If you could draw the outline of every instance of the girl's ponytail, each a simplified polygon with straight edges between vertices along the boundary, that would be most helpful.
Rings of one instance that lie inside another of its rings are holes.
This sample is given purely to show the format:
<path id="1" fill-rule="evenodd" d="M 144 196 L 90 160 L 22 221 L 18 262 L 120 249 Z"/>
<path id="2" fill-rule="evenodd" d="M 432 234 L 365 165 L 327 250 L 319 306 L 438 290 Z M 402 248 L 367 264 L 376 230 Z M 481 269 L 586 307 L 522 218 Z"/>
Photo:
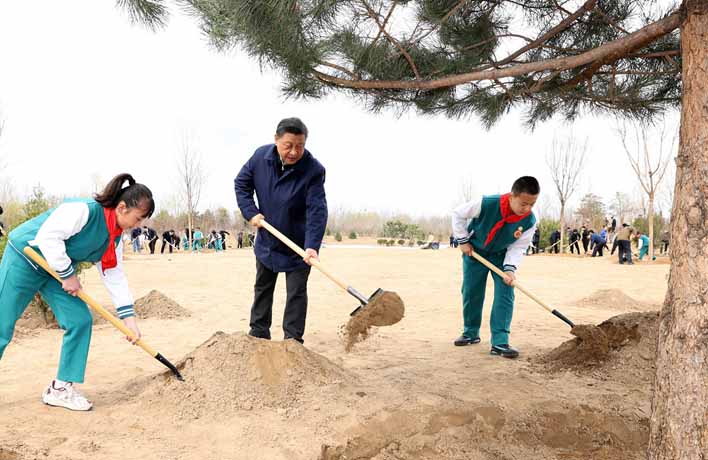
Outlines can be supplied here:
<path id="1" fill-rule="evenodd" d="M 154 211 L 155 207 L 154 201 L 152 193 L 148 187 L 142 184 L 137 183 L 131 174 L 123 173 L 114 177 L 105 187 L 102 191 L 94 196 L 95 200 L 104 207 L 109 208 L 114 208 L 123 200 L 129 208 L 134 208 L 139 207 L 146 211 L 144 217 L 149 218 Z M 126 180 L 128 185 L 124 187 Z"/>

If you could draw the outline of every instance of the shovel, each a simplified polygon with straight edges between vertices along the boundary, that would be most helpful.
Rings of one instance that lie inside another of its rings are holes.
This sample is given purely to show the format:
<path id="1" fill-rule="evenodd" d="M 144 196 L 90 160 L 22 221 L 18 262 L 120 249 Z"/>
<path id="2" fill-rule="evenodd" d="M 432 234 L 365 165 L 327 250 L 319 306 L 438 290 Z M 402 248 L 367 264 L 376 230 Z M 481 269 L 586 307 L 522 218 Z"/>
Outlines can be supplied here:
<path id="1" fill-rule="evenodd" d="M 333 274 L 326 269 L 319 260 L 314 259 L 310 259 L 310 263 L 336 284 L 359 301 L 360 305 L 349 314 L 353 316 L 384 292 L 380 287 L 368 298 Z M 306 252 L 287 237 L 263 219 L 261 219 L 259 224 L 284 244 L 291 248 L 293 251 L 302 257 L 306 257 Z"/>
<path id="2" fill-rule="evenodd" d="M 128 337 L 132 337 L 133 333 L 118 319 L 110 313 L 101 305 L 82 290 L 78 290 L 77 296 L 87 304 L 92 309 L 98 313 L 115 327 Z M 175 366 L 163 356 L 154 350 L 146 343 L 141 339 L 136 342 L 141 348 L 168 368 L 178 380 L 184 381 L 183 377 Z M 54 278 L 61 283 L 62 281 L 58 274 L 49 266 L 45 259 L 30 247 L 28 246 L 24 248 L 24 253 Z"/>
<path id="3" fill-rule="evenodd" d="M 574 323 L 560 312 L 557 310 L 552 308 L 521 285 L 515 280 L 511 285 L 525 294 L 541 306 L 573 328 L 575 327 Z M 502 278 L 504 280 L 504 272 L 497 267 L 475 252 L 472 252 L 472 257 L 484 265 Z"/>

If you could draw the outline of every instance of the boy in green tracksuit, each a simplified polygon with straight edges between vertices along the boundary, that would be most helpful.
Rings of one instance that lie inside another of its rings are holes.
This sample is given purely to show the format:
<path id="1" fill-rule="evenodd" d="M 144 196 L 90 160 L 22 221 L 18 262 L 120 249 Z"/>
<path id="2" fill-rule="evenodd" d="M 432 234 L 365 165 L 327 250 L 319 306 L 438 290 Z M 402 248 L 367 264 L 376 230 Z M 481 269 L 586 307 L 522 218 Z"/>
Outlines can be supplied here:
<path id="1" fill-rule="evenodd" d="M 13 336 L 15 324 L 37 291 L 43 296 L 53 311 L 61 328 L 65 330 L 57 376 L 44 391 L 42 399 L 45 404 L 80 411 L 90 410 L 93 404 L 74 387 L 73 383 L 83 383 L 91 336 L 92 318 L 87 306 L 77 295 L 82 287 L 76 275 L 76 265 L 86 261 L 96 264 L 104 284 L 110 293 L 119 317 L 134 335 L 129 340 L 134 343 L 141 337 L 134 314 L 133 301 L 122 266 L 123 245 L 121 238 L 123 231 L 131 229 L 154 212 L 153 195 L 146 186 L 136 183 L 130 174 L 119 174 L 93 200 L 85 199 L 69 200 L 21 225 L 8 234 L 8 243 L 0 263 L 0 359 Z M 25 256 L 23 249 L 29 246 L 38 251 L 63 281 L 59 284 L 46 272 Z"/>
<path id="2" fill-rule="evenodd" d="M 495 290 L 490 321 L 491 337 L 491 354 L 511 358 L 518 358 L 519 351 L 509 345 L 509 335 L 514 303 L 513 282 L 524 253 L 532 239 L 536 228 L 536 219 L 531 211 L 540 193 L 539 183 L 534 177 L 524 176 L 514 182 L 511 192 L 503 195 L 485 196 L 480 200 L 463 204 L 454 209 L 452 215 L 453 234 L 463 255 L 463 282 L 462 289 L 464 330 L 461 336 L 453 342 L 457 347 L 481 342 L 479 334 L 487 277 L 490 270 L 471 256 L 474 251 L 505 272 L 504 279 L 492 273 Z"/>

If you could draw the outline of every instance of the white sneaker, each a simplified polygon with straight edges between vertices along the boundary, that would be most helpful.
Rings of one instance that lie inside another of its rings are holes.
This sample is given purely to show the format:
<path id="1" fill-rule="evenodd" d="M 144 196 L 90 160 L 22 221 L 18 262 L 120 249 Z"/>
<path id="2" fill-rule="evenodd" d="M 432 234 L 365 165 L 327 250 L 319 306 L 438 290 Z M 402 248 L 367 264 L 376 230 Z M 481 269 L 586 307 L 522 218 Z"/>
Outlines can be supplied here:
<path id="1" fill-rule="evenodd" d="M 51 382 L 43 394 L 42 399 L 45 404 L 58 407 L 62 407 L 76 411 L 87 411 L 92 409 L 92 402 L 88 401 L 80 392 L 73 387 L 73 384 L 69 383 L 65 386 L 56 390 Z"/>

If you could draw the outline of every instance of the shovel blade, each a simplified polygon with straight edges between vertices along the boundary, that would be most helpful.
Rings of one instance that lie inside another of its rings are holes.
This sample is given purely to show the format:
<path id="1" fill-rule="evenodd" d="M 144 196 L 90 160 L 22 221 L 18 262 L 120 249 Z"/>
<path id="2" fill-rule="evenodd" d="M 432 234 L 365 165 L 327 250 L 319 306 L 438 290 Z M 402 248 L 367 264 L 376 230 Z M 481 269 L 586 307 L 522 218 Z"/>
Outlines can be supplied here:
<path id="1" fill-rule="evenodd" d="M 380 295 L 384 292 L 382 288 L 377 288 L 368 299 L 366 303 L 362 302 L 357 308 L 350 313 L 350 316 L 353 316 L 357 314 L 360 310 L 368 305 L 368 303 L 372 302 L 376 297 Z"/>

